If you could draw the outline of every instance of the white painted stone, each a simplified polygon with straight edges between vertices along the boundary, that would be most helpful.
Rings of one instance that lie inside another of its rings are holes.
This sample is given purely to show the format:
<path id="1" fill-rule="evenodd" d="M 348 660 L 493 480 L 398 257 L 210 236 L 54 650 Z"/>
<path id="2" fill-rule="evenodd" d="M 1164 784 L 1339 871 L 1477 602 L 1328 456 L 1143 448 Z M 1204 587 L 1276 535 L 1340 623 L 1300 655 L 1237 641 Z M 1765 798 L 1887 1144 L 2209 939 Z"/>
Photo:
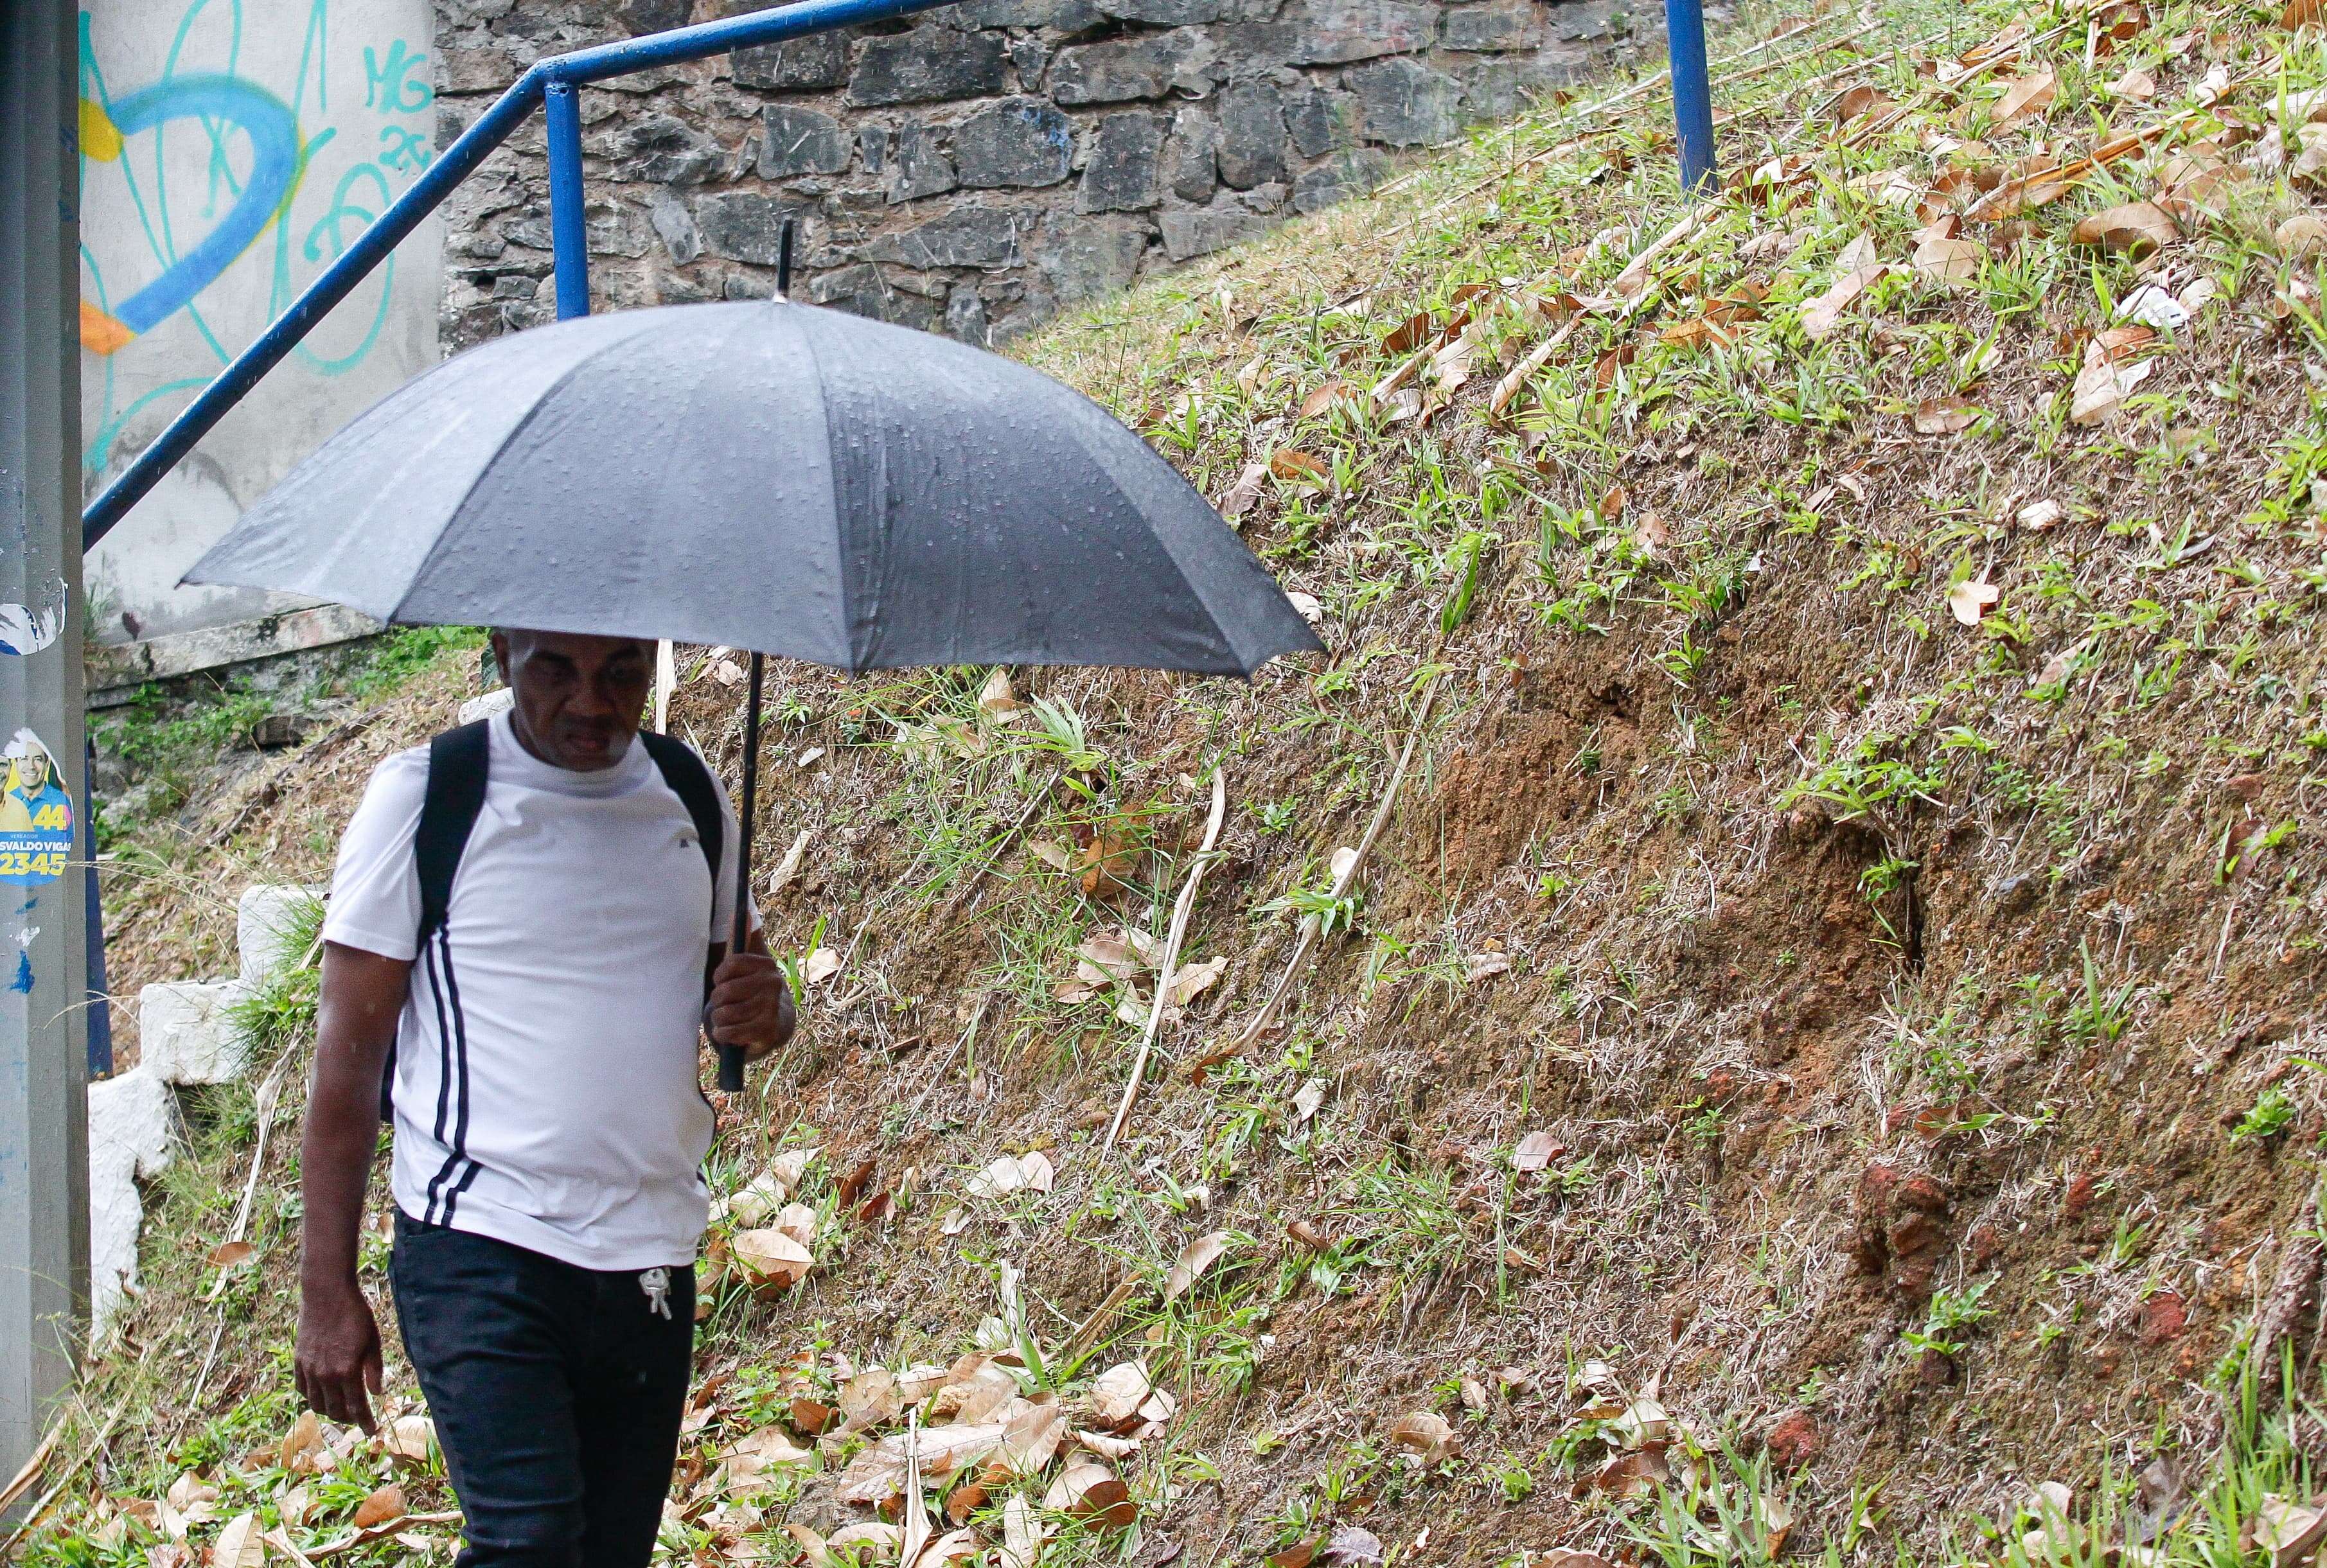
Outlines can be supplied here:
<path id="1" fill-rule="evenodd" d="M 137 1285 L 142 1202 L 136 1181 L 156 1177 L 170 1162 L 174 1141 L 174 1100 L 168 1085 L 142 1067 L 119 1077 L 89 1085 L 88 1095 L 92 1338 L 102 1338 L 112 1317 Z"/>
<path id="2" fill-rule="evenodd" d="M 506 686 L 463 702 L 458 711 L 458 721 L 462 725 L 494 716 L 512 706 L 514 700 L 513 690 Z"/>
<path id="3" fill-rule="evenodd" d="M 246 889 L 238 903 L 238 940 L 240 983 L 248 987 L 259 985 L 280 966 L 295 965 L 305 954 L 290 950 L 294 932 L 302 914 L 319 900 L 316 891 L 299 885 L 257 884 Z"/>
<path id="4" fill-rule="evenodd" d="M 249 1069 L 249 1045 L 229 1013 L 233 1004 L 248 993 L 238 979 L 215 982 L 179 982 L 147 985 L 139 996 L 140 1065 L 162 1082 L 178 1084 L 218 1084 L 238 1080 Z"/>

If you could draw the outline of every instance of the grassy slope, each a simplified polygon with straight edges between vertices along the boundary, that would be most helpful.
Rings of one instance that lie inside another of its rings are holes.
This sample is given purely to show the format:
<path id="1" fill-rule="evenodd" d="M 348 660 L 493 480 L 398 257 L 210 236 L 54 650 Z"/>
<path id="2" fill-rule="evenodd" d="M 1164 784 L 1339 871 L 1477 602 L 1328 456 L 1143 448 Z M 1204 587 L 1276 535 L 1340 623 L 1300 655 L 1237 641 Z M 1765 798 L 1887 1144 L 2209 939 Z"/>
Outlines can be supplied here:
<path id="1" fill-rule="evenodd" d="M 1053 1351 L 1125 1278 L 1137 1282 L 1091 1364 L 1047 1375 L 1065 1387 L 1138 1350 L 1183 1407 L 1132 1463 L 1149 1561 L 1169 1536 L 1195 1562 L 1248 1560 L 1356 1524 L 1416 1560 L 1488 1563 L 1564 1545 L 1691 1563 L 1762 1561 L 1781 1498 L 1796 1518 L 1789 1547 L 1848 1560 L 2049 1557 L 1977 1533 L 2058 1478 L 2095 1543 L 2116 1539 L 2139 1470 L 2162 1455 L 2210 1491 L 2160 1543 L 2179 1562 L 2231 1562 L 2263 1489 L 2295 1493 L 2320 1426 L 2252 1414 L 2256 1324 L 2311 1382 L 2319 1050 L 2319 526 L 2318 293 L 2285 162 L 2327 58 L 2257 13 L 2182 2 L 2145 11 L 1901 5 L 1842 52 L 1840 14 L 1762 52 L 1724 90 L 1725 160 L 1790 178 L 1723 201 L 1620 289 L 1628 264 L 1685 214 L 1645 97 L 1594 118 L 1579 104 L 1440 160 L 1382 199 L 1339 210 L 1046 334 L 1029 356 L 1109 401 L 1219 499 L 1274 457 L 1242 527 L 1322 617 L 1332 657 L 1241 685 L 1048 671 L 1020 678 L 1052 706 L 997 726 L 978 714 L 984 671 L 848 686 L 801 671 L 781 712 L 763 844 L 813 835 L 771 919 L 792 950 L 831 949 L 801 1043 L 728 1115 L 714 1175 L 737 1185 L 780 1147 L 815 1146 L 819 1272 L 773 1302 L 726 1283 L 703 1343 L 718 1437 L 752 1430 L 836 1369 L 799 1352 L 944 1362 L 972 1342 L 1005 1263 L 1023 1271 L 1031 1333 Z M 202 1408 L 181 1409 L 210 1319 L 188 1306 L 247 1145 L 247 1102 L 232 1095 L 157 1221 L 160 1286 L 86 1397 L 135 1413 L 104 1489 L 134 1497 L 282 1431 L 289 1214 L 269 1216 Z M 1189 939 L 1226 971 L 1176 1025 L 1117 1153 L 1095 1146 L 1137 1038 L 1105 997 L 1062 1000 L 1078 944 L 1118 919 L 1161 933 L 1220 769 L 1230 814 Z M 369 732 L 306 761 L 224 846 L 161 853 L 151 874 L 224 891 L 252 869 L 311 877 L 367 758 L 440 722 L 457 685 L 450 663 Z M 2151 126 L 2167 131 L 2014 227 L 1967 225 L 1969 277 L 1948 285 L 1909 266 L 1928 192 L 1960 207 L 1997 179 Z M 2116 350 L 2149 369 L 2113 417 L 2070 417 L 2086 344 L 2145 277 L 2217 292 L 2174 338 Z M 2081 216 L 2160 192 L 2173 156 L 2232 165 L 2152 259 L 2073 242 Z M 718 1511 L 692 1486 L 696 1554 L 786 1554 L 785 1518 L 827 1529 L 846 1516 L 819 1478 Z M 1627 1500 L 1589 1483 L 1623 1447 L 1623 1398 L 1649 1386 L 1680 1423 L 1668 1484 Z M 1255 1053 L 1185 1071 L 1234 1040 L 1283 967 L 1303 908 L 1340 925 Z M 1416 723 L 1416 768 L 1350 903 L 1322 893 L 1331 851 L 1358 841 Z M 677 723 L 733 769 L 734 695 L 706 672 L 681 692 Z M 1819 340 L 1801 322 L 1860 238 L 1890 266 Z M 1428 367 L 1379 400 L 1320 390 L 1374 387 L 1468 310 L 1468 379 Z M 1463 1457 L 1427 1473 L 1396 1454 L 1391 1424 L 1423 1407 L 1454 1420 Z M 1057 1166 L 1051 1191 L 969 1199 L 969 1172 L 1035 1149 Z M 1103 903 L 1043 858 L 1097 838 L 1132 890 Z M 1219 1231 L 1230 1250 L 1196 1289 L 1166 1304 L 1151 1290 L 1191 1238 Z M 1993 126 L 2006 77 L 2055 70 L 2048 110 Z M 836 1188 L 865 1162 L 896 1212 L 867 1224 Z M 1962 79 L 1954 61 L 2018 30 L 2030 57 Z M 155 897 L 149 962 L 185 950 L 178 902 Z M 1836 94 L 1863 82 L 1903 107 L 1841 126 Z M 1499 418 L 1490 405 L 1502 372 L 1563 331 Z M 1116 1554 L 1087 1533 L 1054 1542 L 1049 1562 Z M 1540 1131 L 1547 1168 L 1518 1171 L 1514 1150 Z"/>

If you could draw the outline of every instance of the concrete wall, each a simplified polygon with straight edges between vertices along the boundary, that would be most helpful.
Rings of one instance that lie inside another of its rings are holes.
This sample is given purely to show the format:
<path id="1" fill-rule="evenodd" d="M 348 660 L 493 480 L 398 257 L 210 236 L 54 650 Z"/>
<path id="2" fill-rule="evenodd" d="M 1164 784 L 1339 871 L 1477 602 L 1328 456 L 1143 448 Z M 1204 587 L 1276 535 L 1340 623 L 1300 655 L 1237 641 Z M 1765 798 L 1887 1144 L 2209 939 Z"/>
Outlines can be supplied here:
<path id="1" fill-rule="evenodd" d="M 1400 151 L 1446 142 L 1631 46 L 1635 25 L 1619 0 L 967 0 L 909 23 L 799 41 L 612 82 L 583 97 L 595 308 L 767 295 L 783 219 L 798 219 L 804 241 L 796 295 L 983 343 L 1000 342 L 1070 305 L 1371 187 Z M 553 317 L 546 173 L 538 120 L 456 196 L 449 221 L 444 335 L 453 347 Z M 761 7 L 738 0 L 437 0 L 440 145 L 526 66 L 547 53 Z"/>
<path id="2" fill-rule="evenodd" d="M 81 46 L 82 424 L 86 491 L 92 496 L 434 158 L 435 64 L 428 0 L 87 0 Z M 279 608 L 267 596 L 235 591 L 175 589 L 177 576 L 250 503 L 340 425 L 436 359 L 443 231 L 430 223 L 349 299 L 107 538 L 88 562 L 92 638 L 116 643 L 169 638 Z"/>

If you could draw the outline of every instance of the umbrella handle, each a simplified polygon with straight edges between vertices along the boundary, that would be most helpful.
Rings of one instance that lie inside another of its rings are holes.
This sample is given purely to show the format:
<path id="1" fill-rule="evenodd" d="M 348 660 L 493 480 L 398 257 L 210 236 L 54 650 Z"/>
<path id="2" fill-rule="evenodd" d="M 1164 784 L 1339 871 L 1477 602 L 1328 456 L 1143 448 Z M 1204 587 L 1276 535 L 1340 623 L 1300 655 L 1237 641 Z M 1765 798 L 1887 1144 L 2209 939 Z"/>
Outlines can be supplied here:
<path id="1" fill-rule="evenodd" d="M 742 954 L 748 938 L 752 837 L 756 801 L 757 753 L 763 687 L 763 657 L 756 651 L 750 658 L 742 792 L 737 819 L 739 834 L 737 873 L 729 952 Z M 723 1092 L 736 1093 L 744 1087 L 745 1049 L 717 1042 L 717 1086 Z"/>

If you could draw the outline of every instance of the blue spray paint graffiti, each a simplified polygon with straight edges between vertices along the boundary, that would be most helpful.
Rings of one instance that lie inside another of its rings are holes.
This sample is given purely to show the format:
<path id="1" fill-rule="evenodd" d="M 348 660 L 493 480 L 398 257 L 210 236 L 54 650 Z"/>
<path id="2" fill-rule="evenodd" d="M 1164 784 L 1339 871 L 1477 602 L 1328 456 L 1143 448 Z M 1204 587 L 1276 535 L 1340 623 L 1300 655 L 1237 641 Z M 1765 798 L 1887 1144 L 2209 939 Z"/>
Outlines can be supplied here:
<path id="1" fill-rule="evenodd" d="M 249 275 L 235 264 L 259 247 L 271 247 L 264 316 L 271 320 L 434 159 L 430 57 L 401 38 L 333 51 L 331 0 L 304 0 L 304 29 L 295 35 L 281 24 L 301 0 L 188 0 L 155 79 L 116 95 L 94 41 L 89 13 L 81 14 L 81 173 L 85 210 L 96 180 L 113 182 L 106 194 L 132 226 L 129 237 L 84 229 L 81 338 L 99 387 L 86 416 L 85 466 L 101 471 L 126 427 L 152 405 L 181 403 L 210 378 L 208 369 L 122 393 L 117 371 L 140 337 L 182 313 L 219 367 L 242 344 L 222 341 L 205 296 Z M 299 361 L 318 375 L 339 376 L 368 358 L 388 323 L 397 275 L 393 257 L 365 287 L 372 309 L 351 342 L 332 350 L 303 344 Z M 327 188 L 308 188 L 318 154 L 343 134 L 377 139 L 372 155 L 338 167 Z M 265 79 L 245 61 L 246 5 L 285 62 L 297 36 L 296 63 Z M 360 69 L 365 87 L 361 107 L 332 106 L 332 77 L 350 78 Z"/>

